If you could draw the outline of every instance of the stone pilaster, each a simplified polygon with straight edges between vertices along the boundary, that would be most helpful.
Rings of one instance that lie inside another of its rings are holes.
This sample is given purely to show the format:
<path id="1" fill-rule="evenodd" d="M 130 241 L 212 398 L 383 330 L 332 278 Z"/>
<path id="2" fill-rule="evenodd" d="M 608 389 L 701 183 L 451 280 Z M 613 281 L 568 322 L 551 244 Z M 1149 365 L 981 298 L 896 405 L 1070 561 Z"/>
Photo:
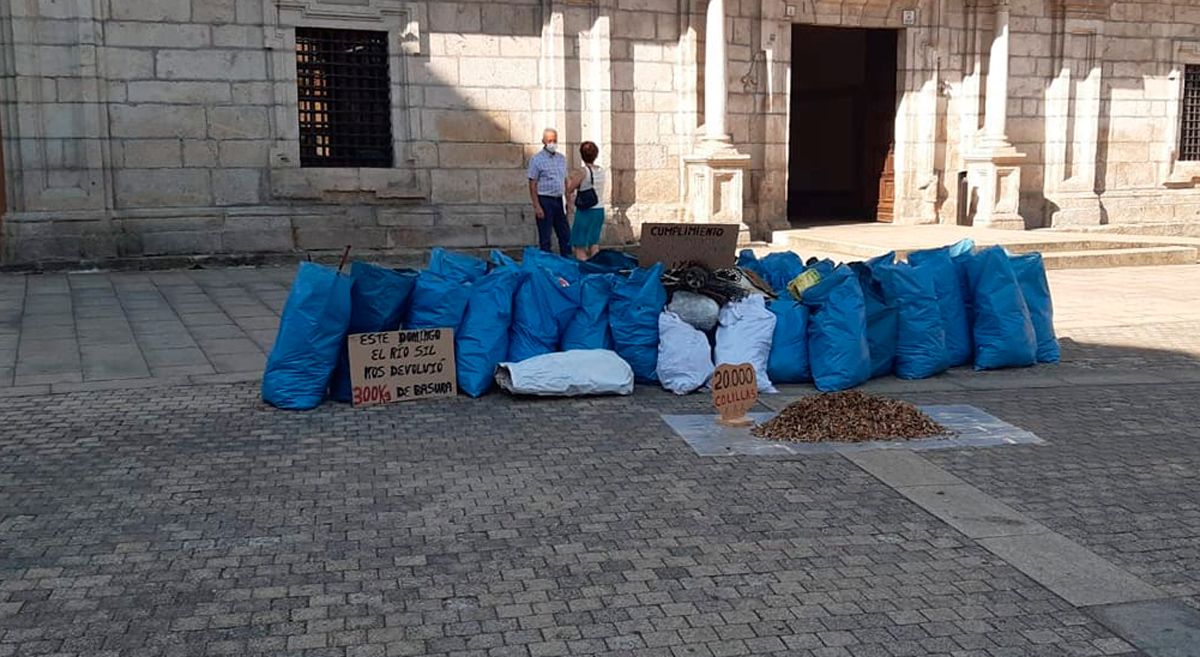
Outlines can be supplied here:
<path id="1" fill-rule="evenodd" d="M 1095 0 L 1065 0 L 1054 16 L 1057 39 L 1054 63 L 1056 75 L 1046 92 L 1046 127 L 1044 192 L 1047 199 L 1048 224 L 1053 227 L 1099 225 L 1102 217 L 1097 181 L 1097 165 L 1103 69 L 1100 58 L 1105 20 L 1109 3 Z"/>
<path id="2" fill-rule="evenodd" d="M 1010 13 L 1010 0 L 996 0 L 994 11 L 994 35 L 989 49 L 986 85 L 984 130 L 974 147 L 965 154 L 968 174 L 968 183 L 972 191 L 971 205 L 974 209 L 973 225 L 994 228 L 1025 229 L 1025 223 L 1018 211 L 1020 195 L 1020 164 L 1025 157 L 1012 146 L 1007 136 L 1008 74 L 1010 43 L 1009 23 Z"/>
<path id="3" fill-rule="evenodd" d="M 749 230 L 744 223 L 743 199 L 746 171 L 751 165 L 751 156 L 737 152 L 726 129 L 726 111 L 727 95 L 726 18 L 723 0 L 709 0 L 706 17 L 705 54 L 705 88 L 704 101 L 705 121 L 703 136 L 691 155 L 684 158 L 687 193 L 686 216 L 688 221 L 706 223 L 741 223 L 746 234 Z"/>

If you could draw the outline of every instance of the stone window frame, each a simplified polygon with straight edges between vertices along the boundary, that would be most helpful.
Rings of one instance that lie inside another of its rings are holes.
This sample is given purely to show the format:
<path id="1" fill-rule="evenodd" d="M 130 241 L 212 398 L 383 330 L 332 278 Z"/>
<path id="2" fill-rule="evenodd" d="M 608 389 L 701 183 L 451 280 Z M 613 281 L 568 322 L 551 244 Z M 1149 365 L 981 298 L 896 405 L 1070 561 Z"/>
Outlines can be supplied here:
<path id="1" fill-rule="evenodd" d="M 408 100 L 408 57 L 423 54 L 421 25 L 425 24 L 423 5 L 397 0 L 362 0 L 352 3 L 341 0 L 272 0 L 277 12 L 277 22 L 265 28 L 274 101 L 270 169 L 272 194 L 275 198 L 320 200 L 334 193 L 372 195 L 379 199 L 426 199 L 428 193 L 414 166 L 415 160 L 411 144 L 418 131 Z M 341 168 L 300 167 L 299 114 L 295 31 L 297 27 L 376 31 L 387 32 L 391 103 L 393 162 L 392 168 L 349 167 Z"/>
<path id="2" fill-rule="evenodd" d="M 1196 187 L 1200 182 L 1200 161 L 1188 161 L 1180 160 L 1180 146 L 1185 67 L 1189 65 L 1200 65 L 1200 40 L 1192 39 L 1176 39 L 1173 44 L 1173 55 L 1168 78 L 1171 82 L 1167 110 L 1167 124 L 1165 145 L 1169 154 L 1166 170 L 1162 180 L 1162 185 L 1167 187 L 1182 188 Z"/>

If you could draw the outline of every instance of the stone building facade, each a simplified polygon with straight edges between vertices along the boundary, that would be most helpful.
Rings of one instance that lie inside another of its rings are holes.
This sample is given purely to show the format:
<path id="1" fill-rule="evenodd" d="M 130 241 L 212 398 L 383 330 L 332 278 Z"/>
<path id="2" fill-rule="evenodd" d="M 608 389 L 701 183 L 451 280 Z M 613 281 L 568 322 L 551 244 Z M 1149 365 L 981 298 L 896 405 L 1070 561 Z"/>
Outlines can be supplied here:
<path id="1" fill-rule="evenodd" d="M 0 138 L 3 144 L 3 263 L 174 255 L 340 250 L 347 243 L 363 250 L 522 245 L 535 240 L 523 169 L 545 126 L 557 127 L 570 152 L 584 138 L 597 142 L 610 173 L 608 240 L 631 240 L 642 221 L 743 221 L 760 239 L 796 220 L 840 213 L 907 223 L 969 223 L 1009 227 L 1138 225 L 1163 229 L 1200 223 L 1200 0 L 665 0 L 14 0 L 0 4 Z M 353 141 L 366 160 L 328 159 Z M 305 64 L 305 48 L 325 48 L 322 63 Z"/>

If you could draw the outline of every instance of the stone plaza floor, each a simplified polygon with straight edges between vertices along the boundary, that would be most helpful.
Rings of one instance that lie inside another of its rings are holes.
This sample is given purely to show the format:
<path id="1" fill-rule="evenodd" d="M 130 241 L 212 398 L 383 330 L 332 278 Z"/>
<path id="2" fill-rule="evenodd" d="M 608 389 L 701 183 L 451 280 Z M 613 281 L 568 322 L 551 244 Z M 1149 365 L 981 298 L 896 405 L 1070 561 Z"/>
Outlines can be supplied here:
<path id="1" fill-rule="evenodd" d="M 293 272 L 280 268 L 0 277 L 0 656 L 300 655 L 477 657 L 575 655 L 690 657 L 773 654 L 809 657 L 1199 655 L 1200 563 L 1200 267 L 1051 272 L 1065 356 L 1063 365 L 981 374 L 959 369 L 926 381 L 875 380 L 866 389 L 929 405 L 968 404 L 1038 436 L 1045 444 L 895 453 L 809 454 L 780 458 L 698 456 L 661 418 L 709 411 L 703 394 L 680 398 L 642 386 L 633 397 L 577 400 L 517 400 L 502 395 L 356 410 L 333 403 L 308 413 L 279 412 L 261 404 L 256 383 Z M 766 412 L 811 389 L 791 386 L 759 407 Z"/>

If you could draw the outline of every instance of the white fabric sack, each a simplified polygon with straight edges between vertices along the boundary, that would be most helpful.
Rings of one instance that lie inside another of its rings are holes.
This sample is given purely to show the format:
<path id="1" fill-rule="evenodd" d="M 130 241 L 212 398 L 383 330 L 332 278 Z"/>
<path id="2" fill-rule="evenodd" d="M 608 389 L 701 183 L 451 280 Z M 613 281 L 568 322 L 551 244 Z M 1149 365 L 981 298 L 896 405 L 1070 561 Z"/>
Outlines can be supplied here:
<path id="1" fill-rule="evenodd" d="M 755 369 L 759 391 L 765 393 L 777 393 L 767 374 L 767 368 L 776 321 L 775 315 L 768 310 L 762 295 L 751 295 L 743 300 L 731 302 L 721 309 L 716 337 L 715 358 L 716 365 L 750 363 Z"/>
<path id="2" fill-rule="evenodd" d="M 573 350 L 532 357 L 518 363 L 504 362 L 497 367 L 496 381 L 499 386 L 512 394 L 546 396 L 573 396 L 614 394 L 623 395 L 632 394 L 634 389 L 634 374 L 629 364 L 614 352 L 606 350 Z"/>
<path id="3" fill-rule="evenodd" d="M 659 315 L 659 340 L 657 373 L 663 388 L 679 395 L 686 395 L 704 386 L 710 378 L 713 372 L 712 350 L 706 335 L 689 324 L 674 312 L 664 311 Z"/>

